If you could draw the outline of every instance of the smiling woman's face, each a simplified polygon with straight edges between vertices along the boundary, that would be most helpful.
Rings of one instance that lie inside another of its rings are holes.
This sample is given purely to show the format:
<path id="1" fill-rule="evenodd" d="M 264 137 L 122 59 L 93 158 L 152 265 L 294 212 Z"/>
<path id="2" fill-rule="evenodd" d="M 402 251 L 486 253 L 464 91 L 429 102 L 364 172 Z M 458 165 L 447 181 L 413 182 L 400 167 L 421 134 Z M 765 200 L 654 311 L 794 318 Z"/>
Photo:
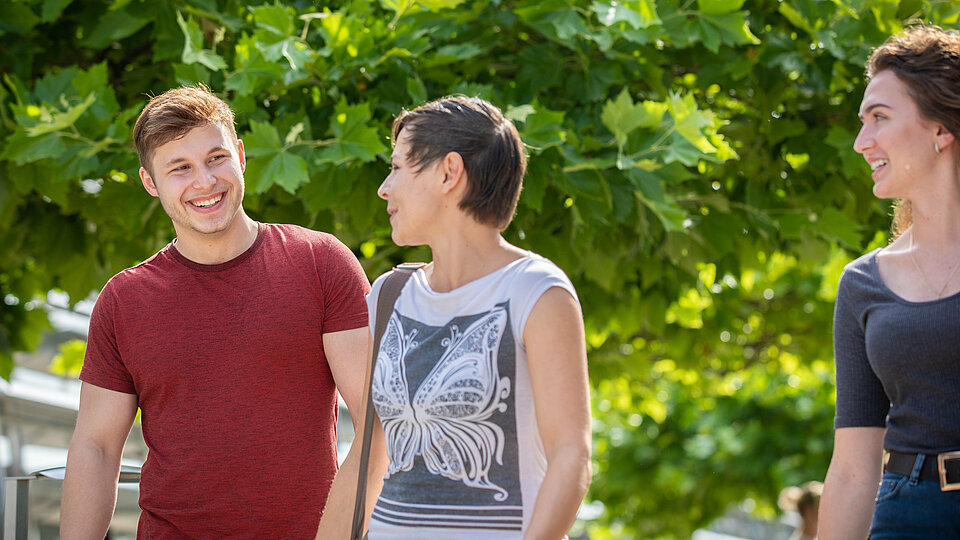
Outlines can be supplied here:
<path id="1" fill-rule="evenodd" d="M 864 156 L 873 171 L 874 193 L 879 198 L 910 198 L 911 191 L 922 187 L 922 182 L 934 158 L 937 129 L 935 123 L 922 119 L 916 104 L 907 91 L 907 86 L 892 71 L 886 70 L 875 75 L 868 85 L 861 104 L 859 115 L 863 124 L 854 144 L 854 149 Z"/>

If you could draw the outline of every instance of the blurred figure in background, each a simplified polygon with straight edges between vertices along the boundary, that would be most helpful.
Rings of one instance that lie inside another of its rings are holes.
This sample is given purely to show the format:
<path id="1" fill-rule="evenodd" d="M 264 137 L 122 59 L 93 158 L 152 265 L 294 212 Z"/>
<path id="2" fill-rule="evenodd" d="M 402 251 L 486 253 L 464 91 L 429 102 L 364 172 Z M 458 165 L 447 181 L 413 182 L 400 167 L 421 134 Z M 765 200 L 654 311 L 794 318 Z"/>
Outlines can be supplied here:
<path id="1" fill-rule="evenodd" d="M 815 540 L 817 536 L 819 503 L 823 488 L 823 483 L 812 481 L 799 486 L 791 486 L 781 491 L 778 501 L 779 506 L 783 511 L 799 513 L 801 522 L 789 540 Z"/>

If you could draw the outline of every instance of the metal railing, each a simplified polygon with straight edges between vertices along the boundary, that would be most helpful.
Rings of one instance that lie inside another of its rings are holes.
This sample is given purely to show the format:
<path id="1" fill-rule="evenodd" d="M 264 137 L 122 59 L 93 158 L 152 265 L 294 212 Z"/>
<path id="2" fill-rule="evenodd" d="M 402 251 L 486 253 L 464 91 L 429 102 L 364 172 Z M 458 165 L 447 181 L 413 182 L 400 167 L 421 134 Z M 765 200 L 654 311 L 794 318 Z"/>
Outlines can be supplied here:
<path id="1" fill-rule="evenodd" d="M 0 516 L 0 528 L 3 532 L 3 540 L 27 540 L 29 520 L 29 488 L 30 482 L 39 479 L 48 479 L 56 481 L 62 481 L 64 477 L 65 467 L 57 467 L 36 471 L 26 476 L 12 477 L 5 477 L 2 496 L 3 510 Z M 119 483 L 138 483 L 140 479 L 140 467 L 122 466 L 120 472 Z"/>

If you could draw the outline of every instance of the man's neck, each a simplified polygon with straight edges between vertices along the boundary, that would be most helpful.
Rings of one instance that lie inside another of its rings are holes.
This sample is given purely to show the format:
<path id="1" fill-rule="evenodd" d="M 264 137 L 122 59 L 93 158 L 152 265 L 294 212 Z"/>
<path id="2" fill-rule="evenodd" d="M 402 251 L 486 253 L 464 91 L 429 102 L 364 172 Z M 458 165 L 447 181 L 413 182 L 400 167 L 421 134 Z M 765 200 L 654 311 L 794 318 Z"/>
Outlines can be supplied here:
<path id="1" fill-rule="evenodd" d="M 177 250 L 186 258 L 196 263 L 208 265 L 219 264 L 232 260 L 247 250 L 256 240 L 258 233 L 258 224 L 250 218 L 241 210 L 228 229 L 219 233 L 209 234 L 204 234 L 193 231 L 178 232 L 175 242 Z"/>

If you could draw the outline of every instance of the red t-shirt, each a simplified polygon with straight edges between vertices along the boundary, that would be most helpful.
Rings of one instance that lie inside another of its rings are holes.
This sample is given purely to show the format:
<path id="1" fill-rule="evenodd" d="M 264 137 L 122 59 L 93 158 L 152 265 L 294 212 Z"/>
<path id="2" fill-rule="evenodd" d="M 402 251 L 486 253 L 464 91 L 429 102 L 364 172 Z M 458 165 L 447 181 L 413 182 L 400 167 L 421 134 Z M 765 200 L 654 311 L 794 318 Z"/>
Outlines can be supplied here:
<path id="1" fill-rule="evenodd" d="M 247 251 L 224 264 L 204 265 L 189 261 L 171 244 L 146 261 L 115 276 L 104 287 L 93 310 L 81 380 L 97 386 L 138 396 L 143 434 L 149 452 L 141 473 L 139 538 L 314 538 L 325 500 L 337 468 L 336 443 L 337 391 L 323 351 L 322 334 L 367 326 L 365 295 L 370 286 L 355 256 L 333 236 L 295 226 L 260 224 L 257 239 Z"/>

